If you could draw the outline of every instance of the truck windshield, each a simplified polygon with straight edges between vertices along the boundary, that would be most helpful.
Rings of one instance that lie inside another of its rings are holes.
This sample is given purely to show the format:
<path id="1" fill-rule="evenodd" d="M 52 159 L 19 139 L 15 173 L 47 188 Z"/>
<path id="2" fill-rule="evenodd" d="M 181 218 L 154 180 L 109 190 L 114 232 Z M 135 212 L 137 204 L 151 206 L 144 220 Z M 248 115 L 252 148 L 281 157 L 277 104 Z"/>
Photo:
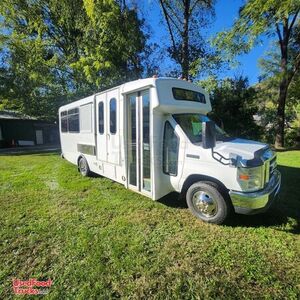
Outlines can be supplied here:
<path id="1" fill-rule="evenodd" d="M 192 143 L 198 143 L 202 142 L 202 122 L 206 122 L 210 120 L 207 116 L 199 114 L 191 114 L 188 113 L 184 114 L 174 114 L 173 116 L 176 121 L 188 137 Z M 216 139 L 219 141 L 224 141 L 230 139 L 230 138 L 221 128 L 216 125 Z"/>

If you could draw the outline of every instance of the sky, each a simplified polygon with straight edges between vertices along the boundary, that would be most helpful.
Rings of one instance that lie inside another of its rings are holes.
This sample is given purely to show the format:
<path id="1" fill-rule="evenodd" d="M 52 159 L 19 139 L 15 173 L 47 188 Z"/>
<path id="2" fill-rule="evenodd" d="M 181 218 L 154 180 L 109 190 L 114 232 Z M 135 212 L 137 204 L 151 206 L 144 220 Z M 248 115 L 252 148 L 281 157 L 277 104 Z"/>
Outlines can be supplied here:
<path id="1" fill-rule="evenodd" d="M 239 66 L 221 74 L 220 78 L 229 77 L 237 75 L 247 76 L 249 80 L 250 85 L 257 83 L 260 72 L 258 64 L 258 59 L 262 57 L 271 44 L 271 39 L 263 38 L 261 43 L 251 50 L 249 54 L 240 55 L 237 59 Z M 230 28 L 238 16 L 239 7 L 243 4 L 244 0 L 218 0 L 215 8 L 216 12 L 215 22 L 209 28 L 205 29 L 207 36 L 212 36 L 217 32 Z M 156 42 L 161 45 L 165 45 L 169 41 L 169 37 L 164 25 L 163 20 L 157 0 L 140 0 L 143 4 L 143 16 L 146 20 L 146 23 L 151 27 L 151 41 Z"/>

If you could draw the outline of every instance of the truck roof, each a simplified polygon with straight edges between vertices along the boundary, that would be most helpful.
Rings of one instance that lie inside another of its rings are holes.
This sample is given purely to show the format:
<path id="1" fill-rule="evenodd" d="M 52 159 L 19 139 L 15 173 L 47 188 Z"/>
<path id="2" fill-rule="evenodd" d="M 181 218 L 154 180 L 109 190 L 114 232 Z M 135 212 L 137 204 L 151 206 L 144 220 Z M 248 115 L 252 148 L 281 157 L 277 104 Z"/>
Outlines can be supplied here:
<path id="1" fill-rule="evenodd" d="M 162 111 L 166 113 L 187 112 L 197 112 L 205 114 L 211 111 L 211 105 L 209 99 L 209 95 L 200 87 L 194 83 L 179 79 L 166 77 L 160 77 L 158 78 L 151 78 L 139 79 L 134 81 L 128 82 L 118 86 L 100 92 L 79 100 L 73 102 L 60 107 L 59 111 L 73 107 L 77 105 L 82 105 L 93 101 L 94 96 L 116 89 L 119 89 L 121 94 L 132 93 L 149 87 L 157 87 L 158 93 L 159 101 L 156 101 L 152 107 Z M 172 87 L 176 87 L 184 89 L 192 90 L 201 93 L 205 95 L 206 103 L 200 103 L 189 101 L 174 101 L 172 93 Z"/>

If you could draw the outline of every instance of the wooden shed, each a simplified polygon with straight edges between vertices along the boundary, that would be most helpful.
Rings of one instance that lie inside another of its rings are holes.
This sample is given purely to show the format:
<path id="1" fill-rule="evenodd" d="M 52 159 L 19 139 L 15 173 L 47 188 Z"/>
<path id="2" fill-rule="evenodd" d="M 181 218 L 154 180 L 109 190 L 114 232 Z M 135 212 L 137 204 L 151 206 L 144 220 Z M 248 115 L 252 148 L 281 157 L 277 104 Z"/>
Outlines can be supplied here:
<path id="1" fill-rule="evenodd" d="M 0 111 L 0 148 L 13 147 L 29 146 L 42 145 L 55 145 L 59 144 L 59 135 L 58 126 L 55 122 L 51 122 L 43 120 L 39 120 L 35 118 L 11 111 Z"/>

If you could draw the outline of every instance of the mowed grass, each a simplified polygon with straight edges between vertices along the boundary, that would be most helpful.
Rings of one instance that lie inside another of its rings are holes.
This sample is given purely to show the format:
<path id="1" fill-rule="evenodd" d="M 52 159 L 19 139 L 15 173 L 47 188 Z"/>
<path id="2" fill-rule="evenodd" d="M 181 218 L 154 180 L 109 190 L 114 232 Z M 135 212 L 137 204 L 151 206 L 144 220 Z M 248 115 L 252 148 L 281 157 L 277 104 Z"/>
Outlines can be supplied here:
<path id="1" fill-rule="evenodd" d="M 300 246 L 299 242 L 300 224 L 300 151 L 278 153 L 278 164 L 283 176 L 282 196 L 275 208 L 267 214 L 252 216 L 234 216 L 228 226 L 218 226 L 203 223 L 192 216 L 184 204 L 173 195 L 166 197 L 159 202 L 155 202 L 105 178 L 82 178 L 75 166 L 63 160 L 56 153 L 13 156 L 0 156 L 0 299 L 14 298 L 11 281 L 15 278 L 23 280 L 36 277 L 41 280 L 52 279 L 53 284 L 45 298 L 50 299 L 109 299 L 115 298 L 150 299 L 300 299 Z"/>

